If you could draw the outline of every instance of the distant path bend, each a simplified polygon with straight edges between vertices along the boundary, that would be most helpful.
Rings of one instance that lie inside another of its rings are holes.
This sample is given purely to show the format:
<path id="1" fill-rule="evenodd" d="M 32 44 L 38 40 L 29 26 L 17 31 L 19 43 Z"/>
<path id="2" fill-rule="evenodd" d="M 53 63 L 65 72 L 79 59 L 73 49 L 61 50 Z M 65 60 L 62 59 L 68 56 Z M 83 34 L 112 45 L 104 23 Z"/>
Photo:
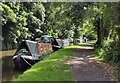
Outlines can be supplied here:
<path id="1" fill-rule="evenodd" d="M 99 61 L 97 61 L 92 57 L 93 49 L 92 45 L 94 44 L 89 44 L 85 46 L 80 46 L 80 47 L 76 49 L 74 54 L 70 61 L 68 63 L 70 66 L 72 73 L 74 81 L 114 81 L 113 77 L 99 64 L 102 64 L 97 62 Z"/>

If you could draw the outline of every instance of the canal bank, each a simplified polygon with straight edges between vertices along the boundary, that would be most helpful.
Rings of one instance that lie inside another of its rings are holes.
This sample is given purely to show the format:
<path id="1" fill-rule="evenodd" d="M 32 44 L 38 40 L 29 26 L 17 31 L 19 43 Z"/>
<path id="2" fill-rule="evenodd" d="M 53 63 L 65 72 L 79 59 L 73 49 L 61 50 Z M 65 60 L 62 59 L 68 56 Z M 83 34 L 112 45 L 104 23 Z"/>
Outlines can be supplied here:
<path id="1" fill-rule="evenodd" d="M 73 81 L 71 71 L 69 65 L 67 63 L 72 55 L 74 54 L 74 50 L 79 46 L 69 46 L 54 52 L 49 55 L 48 55 L 45 57 L 39 62 L 32 66 L 32 68 L 31 68 L 26 71 L 16 79 L 14 80 L 17 81 L 33 81 L 31 82 L 36 81 Z"/>

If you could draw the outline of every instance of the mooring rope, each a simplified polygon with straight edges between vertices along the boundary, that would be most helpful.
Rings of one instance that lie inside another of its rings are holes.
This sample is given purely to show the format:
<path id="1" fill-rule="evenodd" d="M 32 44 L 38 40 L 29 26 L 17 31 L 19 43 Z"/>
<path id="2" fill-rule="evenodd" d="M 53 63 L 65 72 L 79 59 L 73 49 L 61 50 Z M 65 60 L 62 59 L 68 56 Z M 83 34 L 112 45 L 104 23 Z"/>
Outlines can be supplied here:
<path id="1" fill-rule="evenodd" d="M 29 65 L 32 66 L 29 62 L 25 60 L 25 58 L 22 59 Z"/>

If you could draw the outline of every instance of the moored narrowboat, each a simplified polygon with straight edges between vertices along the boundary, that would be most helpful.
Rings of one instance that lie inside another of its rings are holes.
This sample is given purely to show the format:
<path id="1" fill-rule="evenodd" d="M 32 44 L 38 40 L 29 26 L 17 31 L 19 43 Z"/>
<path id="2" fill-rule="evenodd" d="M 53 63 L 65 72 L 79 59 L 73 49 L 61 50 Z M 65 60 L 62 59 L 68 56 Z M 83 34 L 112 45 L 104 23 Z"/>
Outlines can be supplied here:
<path id="1" fill-rule="evenodd" d="M 42 56 L 52 52 L 53 50 L 52 49 L 52 45 L 49 43 L 39 43 L 35 41 L 27 40 L 23 40 L 21 43 L 21 44 L 14 55 L 13 56 L 13 60 L 16 67 L 21 68 L 26 67 L 30 67 L 34 64 L 42 59 Z"/>
<path id="2" fill-rule="evenodd" d="M 16 52 L 13 56 L 13 60 L 16 67 L 19 68 L 30 67 L 37 62 L 41 60 L 43 56 L 52 52 L 52 51 L 56 51 L 60 49 L 64 46 L 69 46 L 69 42 L 65 40 L 57 39 L 56 39 L 52 37 L 47 35 L 43 35 L 43 36 L 40 37 L 42 38 L 36 38 L 35 41 L 27 40 L 23 40 L 20 45 Z"/>

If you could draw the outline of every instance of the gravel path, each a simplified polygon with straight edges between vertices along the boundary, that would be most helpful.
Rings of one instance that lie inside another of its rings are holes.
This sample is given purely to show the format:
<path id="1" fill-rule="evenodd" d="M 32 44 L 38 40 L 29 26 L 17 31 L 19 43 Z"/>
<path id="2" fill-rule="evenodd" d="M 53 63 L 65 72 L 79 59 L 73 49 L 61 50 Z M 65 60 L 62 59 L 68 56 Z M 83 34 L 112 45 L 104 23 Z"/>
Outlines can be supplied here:
<path id="1" fill-rule="evenodd" d="M 114 81 L 114 80 L 110 74 L 108 74 L 108 73 L 104 68 L 100 66 L 101 64 L 102 63 L 98 63 L 92 56 L 93 49 L 92 46 L 94 44 L 87 44 L 89 45 L 79 47 L 79 48 L 75 50 L 74 56 L 72 58 L 68 63 L 69 63 L 72 71 L 74 81 Z"/>

